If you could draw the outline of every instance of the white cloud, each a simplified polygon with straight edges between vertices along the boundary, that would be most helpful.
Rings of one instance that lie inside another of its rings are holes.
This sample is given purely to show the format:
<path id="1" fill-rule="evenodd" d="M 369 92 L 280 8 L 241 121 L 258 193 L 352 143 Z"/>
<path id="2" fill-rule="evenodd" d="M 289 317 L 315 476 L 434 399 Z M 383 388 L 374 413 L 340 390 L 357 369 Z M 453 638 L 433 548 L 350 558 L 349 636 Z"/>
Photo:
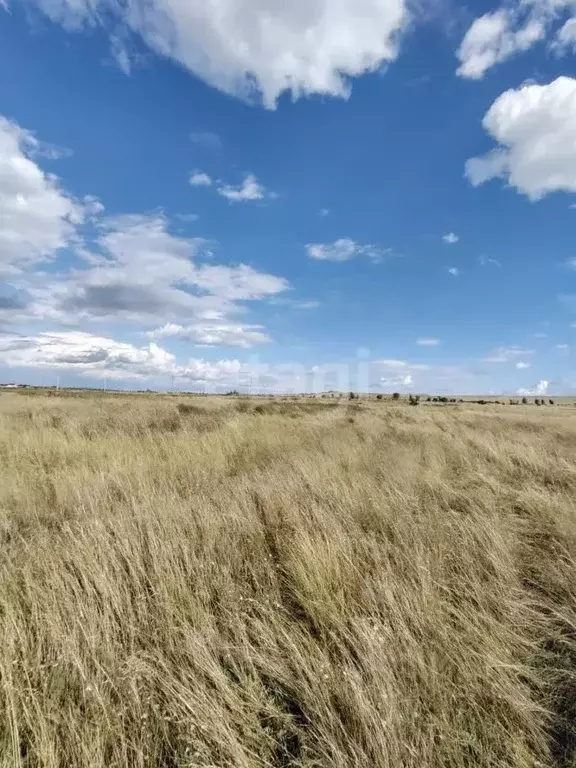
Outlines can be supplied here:
<path id="1" fill-rule="evenodd" d="M 527 369 L 531 367 L 531 364 L 526 362 L 520 361 L 515 364 L 515 368 L 518 370 L 522 370 Z"/>
<path id="2" fill-rule="evenodd" d="M 27 287 L 32 300 L 28 310 L 31 319 L 76 323 L 86 320 L 119 321 L 142 323 L 177 322 L 184 320 L 216 320 L 222 323 L 227 316 L 243 310 L 241 302 L 265 299 L 283 292 L 289 286 L 284 279 L 258 271 L 247 265 L 232 266 L 194 263 L 194 258 L 205 243 L 201 240 L 176 236 L 168 232 L 168 221 L 162 215 L 150 216 L 127 215 L 103 220 L 101 224 L 95 252 L 90 254 L 89 267 L 55 275 L 41 284 L 33 283 Z"/>
<path id="3" fill-rule="evenodd" d="M 97 202 L 92 197 L 88 201 L 89 210 L 62 190 L 55 176 L 45 173 L 31 158 L 42 152 L 40 144 L 33 134 L 0 115 L 0 277 L 14 276 L 36 263 L 54 258 L 58 250 L 71 245 L 74 241 L 77 227 L 87 215 L 95 214 Z"/>
<path id="4" fill-rule="evenodd" d="M 237 377 L 243 368 L 238 360 L 222 360 L 211 362 L 193 358 L 184 365 L 177 365 L 174 356 L 154 342 L 142 347 L 136 347 L 127 343 L 78 331 L 46 332 L 31 336 L 8 335 L 0 338 L 0 362 L 10 367 L 47 369 L 70 372 L 96 379 L 108 378 L 122 380 L 141 380 L 169 376 L 185 381 L 199 381 L 203 380 L 218 381 Z"/>
<path id="5" fill-rule="evenodd" d="M 459 269 L 455 267 L 452 267 L 448 269 L 448 273 L 453 276 L 456 277 L 460 275 L 461 274 Z"/>
<path id="6" fill-rule="evenodd" d="M 439 339 L 431 338 L 420 338 L 416 340 L 416 344 L 420 346 L 437 346 L 441 343 Z"/>
<path id="7" fill-rule="evenodd" d="M 204 172 L 198 171 L 194 171 L 191 175 L 189 179 L 189 183 L 193 186 L 212 186 L 212 180 L 210 176 Z"/>
<path id="8" fill-rule="evenodd" d="M 493 178 L 503 178 L 520 192 L 524 193 L 532 200 L 536 200 L 553 191 L 576 192 L 576 144 L 573 139 L 576 132 L 576 78 L 560 77 L 548 85 L 525 85 L 516 90 L 508 90 L 497 98 L 483 119 L 483 127 L 498 142 L 498 147 L 484 155 L 469 159 L 466 164 L 466 175 L 473 185 L 477 186 Z"/>
<path id="9" fill-rule="evenodd" d="M 496 349 L 483 359 L 483 362 L 494 363 L 503 363 L 510 362 L 516 358 L 529 356 L 534 354 L 535 350 L 523 348 L 518 346 L 509 346 L 511 347 L 501 346 Z"/>
<path id="10" fill-rule="evenodd" d="M 263 326 L 256 325 L 210 323 L 205 322 L 184 326 L 173 324 L 168 324 L 151 332 L 149 336 L 154 339 L 171 338 L 202 346 L 225 346 L 245 348 L 249 348 L 255 345 L 268 343 L 272 340 L 264 331 Z"/>
<path id="11" fill-rule="evenodd" d="M 35 0 L 39 7 L 53 20 L 71 29 L 79 29 L 86 25 L 109 24 L 113 33 L 125 25 L 141 36 L 150 47 L 162 55 L 170 57 L 213 86 L 245 99 L 252 99 L 259 94 L 267 107 L 273 108 L 279 96 L 287 90 L 295 98 L 315 93 L 346 97 L 350 90 L 349 77 L 379 70 L 384 62 L 393 61 L 397 57 L 399 35 L 409 22 L 405 0 L 295 0 L 289 3 L 269 0 L 129 0 L 121 4 L 111 0 Z"/>
<path id="12" fill-rule="evenodd" d="M 520 388 L 516 390 L 517 394 L 522 395 L 546 395 L 549 387 L 549 381 L 545 380 L 540 380 L 534 387 L 530 388 Z"/>
<path id="13" fill-rule="evenodd" d="M 253 174 L 247 174 L 244 179 L 241 185 L 237 186 L 229 185 L 222 185 L 217 190 L 220 195 L 232 202 L 240 202 L 262 200 L 267 194 L 265 188 L 261 185 Z"/>
<path id="14" fill-rule="evenodd" d="M 464 78 L 481 79 L 489 68 L 509 58 L 518 52 L 525 51 L 544 38 L 546 33 L 546 13 L 530 13 L 526 19 L 511 8 L 488 13 L 475 20 L 465 36 L 457 53 L 460 63 L 457 73 Z M 530 5 L 526 1 L 523 6 Z"/>
<path id="15" fill-rule="evenodd" d="M 406 361 L 391 359 L 381 359 L 374 361 L 374 365 L 389 371 L 425 371 L 429 370 L 430 366 L 426 364 L 417 364 Z"/>
<path id="16" fill-rule="evenodd" d="M 574 17 L 565 22 L 565 23 L 557 33 L 554 49 L 561 53 L 568 52 L 574 52 L 576 49 L 576 17 Z"/>
<path id="17" fill-rule="evenodd" d="M 555 344 L 555 348 L 559 350 L 565 350 L 569 349 L 569 345 L 565 343 Z"/>
<path id="18" fill-rule="evenodd" d="M 390 254 L 390 249 L 381 249 L 374 245 L 362 245 L 349 238 L 342 238 L 330 243 L 318 243 L 308 244 L 306 248 L 309 257 L 313 259 L 339 262 L 343 262 L 359 256 L 367 256 L 373 260 L 377 261 Z"/>
<path id="19" fill-rule="evenodd" d="M 411 374 L 408 374 L 391 377 L 381 377 L 380 382 L 380 386 L 384 388 L 395 387 L 403 388 L 408 389 L 412 388 L 414 384 L 413 378 Z"/>
<path id="20" fill-rule="evenodd" d="M 326 217 L 330 215 L 330 210 L 327 208 L 321 208 L 319 212 L 319 215 L 322 217 Z"/>
<path id="21" fill-rule="evenodd" d="M 378 385 L 383 388 L 411 389 L 415 384 L 414 375 L 418 373 L 430 371 L 430 365 L 414 363 L 408 361 L 389 359 L 381 359 L 373 362 L 371 366 L 377 378 Z"/>
<path id="22" fill-rule="evenodd" d="M 447 244 L 454 244 L 458 242 L 459 240 L 459 236 L 452 232 L 451 232 L 442 236 L 442 240 Z"/>

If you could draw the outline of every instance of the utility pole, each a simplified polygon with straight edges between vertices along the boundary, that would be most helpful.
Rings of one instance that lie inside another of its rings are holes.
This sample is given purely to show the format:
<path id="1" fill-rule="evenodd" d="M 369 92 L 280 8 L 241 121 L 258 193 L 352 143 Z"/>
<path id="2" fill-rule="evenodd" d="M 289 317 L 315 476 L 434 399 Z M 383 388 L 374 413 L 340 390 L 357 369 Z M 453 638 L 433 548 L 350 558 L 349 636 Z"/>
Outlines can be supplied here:
<path id="1" fill-rule="evenodd" d="M 56 383 L 56 388 L 58 392 L 60 388 L 60 376 L 57 376 Z"/>

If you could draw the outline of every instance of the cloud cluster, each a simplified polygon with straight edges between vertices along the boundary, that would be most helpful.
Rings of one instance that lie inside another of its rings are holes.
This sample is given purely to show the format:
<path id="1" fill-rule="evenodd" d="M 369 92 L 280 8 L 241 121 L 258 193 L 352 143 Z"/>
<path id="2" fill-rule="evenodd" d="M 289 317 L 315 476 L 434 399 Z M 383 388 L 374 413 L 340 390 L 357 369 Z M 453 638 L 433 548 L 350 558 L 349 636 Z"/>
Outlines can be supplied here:
<path id="1" fill-rule="evenodd" d="M 248 347 L 270 341 L 263 328 L 238 321 L 237 317 L 246 311 L 247 303 L 273 298 L 290 287 L 283 278 L 261 272 L 245 264 L 228 265 L 203 262 L 201 258 L 206 243 L 198 238 L 187 238 L 173 234 L 164 214 L 105 216 L 103 206 L 94 198 L 75 199 L 64 191 L 56 176 L 45 173 L 35 161 L 39 154 L 47 154 L 33 134 L 0 116 L 0 277 L 4 282 L 0 299 L 0 322 L 3 327 L 20 327 L 31 322 L 79 327 L 84 323 L 101 323 L 157 326 L 161 321 L 165 328 L 181 328 L 180 339 L 194 344 Z M 48 260 L 54 262 L 48 272 L 41 266 Z"/>
<path id="2" fill-rule="evenodd" d="M 214 362 L 193 358 L 185 365 L 178 365 L 173 355 L 152 341 L 147 346 L 139 347 L 112 339 L 78 331 L 46 332 L 31 336 L 6 335 L 0 338 L 0 360 L 10 367 L 46 369 L 77 374 L 95 379 L 136 380 L 156 379 L 169 376 L 183 382 L 220 381 L 237 377 L 243 366 L 236 360 L 221 360 Z"/>
<path id="3" fill-rule="evenodd" d="M 221 321 L 231 314 L 243 311 L 240 302 L 260 300 L 280 293 L 289 287 L 284 279 L 257 271 L 246 265 L 231 266 L 196 263 L 195 259 L 204 243 L 200 240 L 180 237 L 170 233 L 164 215 L 129 215 L 104 219 L 100 224 L 98 237 L 92 248 L 83 254 L 87 263 L 40 284 L 27 286 L 31 298 L 29 311 L 34 318 L 70 323 L 86 320 L 93 321 L 144 323 L 157 323 L 160 317 L 169 323 L 188 319 Z"/>
<path id="4" fill-rule="evenodd" d="M 493 178 L 501 178 L 534 201 L 554 191 L 576 192 L 576 88 L 576 78 L 560 77 L 548 85 L 530 84 L 506 91 L 496 99 L 483 119 L 483 126 L 497 143 L 497 147 L 482 156 L 469 159 L 466 164 L 466 176 L 475 187 Z"/>
<path id="5" fill-rule="evenodd" d="M 160 55 L 170 57 L 212 86 L 245 99 L 261 98 L 265 106 L 273 108 L 282 92 L 290 92 L 293 98 L 315 93 L 346 97 L 350 89 L 349 78 L 377 69 L 397 56 L 399 35 L 407 25 L 408 17 L 405 0 L 294 0 L 290 3 L 278 0 L 128 0 L 120 4 L 113 0 L 35 0 L 37 5 L 53 20 L 71 29 L 108 24 L 116 47 L 115 56 L 122 61 L 124 70 L 130 65 L 128 47 L 118 50 L 127 33 L 118 34 L 118 29 L 129 30 L 139 36 Z"/>

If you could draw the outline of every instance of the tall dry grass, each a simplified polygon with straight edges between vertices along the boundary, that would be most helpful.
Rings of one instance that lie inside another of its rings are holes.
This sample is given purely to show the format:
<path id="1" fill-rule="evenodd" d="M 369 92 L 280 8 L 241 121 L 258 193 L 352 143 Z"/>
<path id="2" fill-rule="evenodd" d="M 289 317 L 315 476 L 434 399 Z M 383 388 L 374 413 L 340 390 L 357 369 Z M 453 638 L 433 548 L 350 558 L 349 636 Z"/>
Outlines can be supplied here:
<path id="1" fill-rule="evenodd" d="M 576 408 L 411 408 L 386 404 L 262 403 L 210 399 L 20 397 L 0 396 L 0 765 L 4 768 L 229 767 L 528 768 L 576 765 L 576 509 Z"/>

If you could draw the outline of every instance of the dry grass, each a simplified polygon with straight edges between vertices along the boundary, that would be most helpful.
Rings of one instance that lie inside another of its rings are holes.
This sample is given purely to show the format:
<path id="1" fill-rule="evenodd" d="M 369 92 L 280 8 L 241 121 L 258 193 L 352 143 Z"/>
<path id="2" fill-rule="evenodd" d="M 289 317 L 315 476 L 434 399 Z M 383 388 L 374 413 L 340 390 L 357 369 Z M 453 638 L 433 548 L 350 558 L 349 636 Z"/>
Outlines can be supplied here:
<path id="1" fill-rule="evenodd" d="M 54 398 L 0 395 L 0 765 L 4 768 L 218 767 L 379 768 L 528 768 L 576 765 L 573 719 L 576 714 L 576 414 L 567 408 L 502 407 L 414 408 L 378 403 L 268 402 L 134 397 Z"/>

